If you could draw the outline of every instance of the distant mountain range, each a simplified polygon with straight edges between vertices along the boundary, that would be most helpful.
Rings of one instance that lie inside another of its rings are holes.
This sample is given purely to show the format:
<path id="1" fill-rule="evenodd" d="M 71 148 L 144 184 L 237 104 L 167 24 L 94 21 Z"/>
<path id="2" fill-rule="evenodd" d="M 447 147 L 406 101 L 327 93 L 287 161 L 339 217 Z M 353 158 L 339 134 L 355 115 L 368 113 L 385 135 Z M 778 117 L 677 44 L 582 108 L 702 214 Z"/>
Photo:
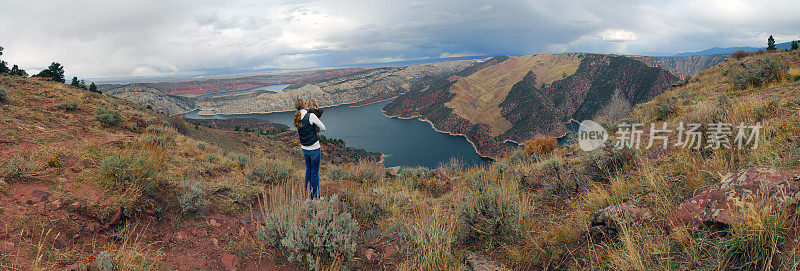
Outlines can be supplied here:
<path id="1" fill-rule="evenodd" d="M 760 50 L 766 50 L 766 47 L 728 47 L 724 48 L 718 47 L 707 49 L 695 52 L 688 52 L 680 53 L 672 55 L 673 56 L 681 57 L 686 56 L 705 55 L 726 54 L 731 54 L 737 51 L 747 51 L 754 52 Z M 776 44 L 776 47 L 778 50 L 783 49 L 790 49 L 791 42 L 786 42 L 784 43 Z"/>

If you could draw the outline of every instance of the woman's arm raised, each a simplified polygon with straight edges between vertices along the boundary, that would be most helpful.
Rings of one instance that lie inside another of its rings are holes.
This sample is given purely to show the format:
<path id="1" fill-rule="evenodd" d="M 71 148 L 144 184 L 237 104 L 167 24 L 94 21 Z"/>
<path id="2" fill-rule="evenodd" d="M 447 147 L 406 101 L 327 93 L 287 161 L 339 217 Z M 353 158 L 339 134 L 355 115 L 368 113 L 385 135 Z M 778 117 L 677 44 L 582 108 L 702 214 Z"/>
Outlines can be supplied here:
<path id="1" fill-rule="evenodd" d="M 319 132 L 325 131 L 326 130 L 325 126 L 318 117 L 314 114 L 309 112 L 309 113 L 306 114 L 311 114 L 309 117 L 309 122 L 315 125 L 319 128 Z"/>

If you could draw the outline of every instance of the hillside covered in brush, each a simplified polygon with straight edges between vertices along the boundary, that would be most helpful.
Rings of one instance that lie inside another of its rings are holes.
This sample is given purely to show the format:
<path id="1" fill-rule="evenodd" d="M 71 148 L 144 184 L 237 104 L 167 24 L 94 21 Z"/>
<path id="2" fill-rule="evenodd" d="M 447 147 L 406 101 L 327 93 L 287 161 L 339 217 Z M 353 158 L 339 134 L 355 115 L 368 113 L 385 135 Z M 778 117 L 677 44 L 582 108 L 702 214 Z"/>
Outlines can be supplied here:
<path id="1" fill-rule="evenodd" d="M 569 53 L 565 54 L 549 54 L 514 57 L 496 57 L 484 63 L 476 63 L 472 68 L 450 77 L 440 77 L 429 87 L 415 89 L 395 99 L 384 108 L 385 115 L 404 118 L 418 118 L 430 121 L 437 130 L 466 136 L 481 155 L 496 158 L 512 148 L 503 141 L 523 142 L 539 134 L 559 137 L 568 132 L 565 123 L 573 119 L 578 120 L 591 119 L 610 104 L 615 93 L 630 105 L 646 102 L 669 88 L 679 79 L 664 69 L 648 66 L 639 61 L 623 56 Z"/>

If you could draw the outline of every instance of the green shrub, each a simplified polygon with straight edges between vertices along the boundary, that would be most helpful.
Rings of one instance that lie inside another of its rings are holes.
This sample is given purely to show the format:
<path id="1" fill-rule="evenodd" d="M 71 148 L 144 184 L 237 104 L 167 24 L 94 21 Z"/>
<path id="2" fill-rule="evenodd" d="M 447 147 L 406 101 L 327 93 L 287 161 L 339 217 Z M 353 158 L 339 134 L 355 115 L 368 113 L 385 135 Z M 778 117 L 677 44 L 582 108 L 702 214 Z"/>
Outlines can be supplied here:
<path id="1" fill-rule="evenodd" d="M 77 101 L 71 101 L 55 106 L 59 109 L 66 111 L 74 111 L 78 109 L 79 102 Z"/>
<path id="2" fill-rule="evenodd" d="M 103 127 L 113 127 L 118 125 L 123 122 L 123 119 L 120 112 L 116 110 L 105 108 L 98 108 L 95 112 L 95 117 L 98 122 L 100 122 Z"/>
<path id="3" fill-rule="evenodd" d="M 232 160 L 237 163 L 237 165 L 241 168 L 243 168 L 247 166 L 250 162 L 250 158 L 247 156 L 243 154 L 237 153 L 230 153 L 226 156 Z"/>
<path id="4" fill-rule="evenodd" d="M 3 164 L 5 171 L 5 178 L 10 181 L 23 181 L 29 178 L 33 177 L 36 172 L 36 163 L 32 159 L 21 156 L 15 155 L 9 160 Z"/>
<path id="5" fill-rule="evenodd" d="M 358 222 L 351 217 L 349 212 L 340 213 L 337 207 L 339 202 L 338 195 L 334 195 L 329 200 L 321 199 L 306 199 L 300 205 L 299 210 L 286 210 L 292 206 L 284 206 L 285 210 L 270 212 L 265 222 L 257 228 L 256 235 L 269 247 L 277 249 L 287 256 L 288 260 L 297 262 L 311 270 L 319 270 L 320 266 L 316 266 L 317 262 L 323 265 L 330 265 L 335 260 L 341 260 L 343 269 L 348 268 L 355 261 L 357 232 L 359 228 Z M 291 214 L 299 212 L 297 216 Z"/>
<path id="6" fill-rule="evenodd" d="M 555 156 L 542 161 L 536 169 L 538 173 L 536 177 L 540 180 L 537 182 L 544 186 L 542 195 L 543 195 L 547 198 L 554 196 L 560 198 L 568 197 L 579 191 L 588 180 L 575 172 L 574 165 L 565 163 L 565 161 L 560 157 Z"/>
<path id="7" fill-rule="evenodd" d="M 262 183 L 275 185 L 284 183 L 292 177 L 294 167 L 288 161 L 268 160 L 257 164 L 254 167 L 248 176 L 250 180 Z"/>
<path id="8" fill-rule="evenodd" d="M 343 208 L 353 215 L 354 218 L 358 221 L 360 225 L 373 225 L 388 213 L 383 206 L 381 200 L 383 197 L 378 191 L 373 189 L 366 195 L 350 194 L 346 189 L 339 193 L 339 198 Z"/>
<path id="9" fill-rule="evenodd" d="M 759 87 L 774 82 L 779 82 L 783 76 L 787 73 L 788 65 L 774 56 L 767 56 L 763 57 L 746 58 L 735 63 L 737 69 L 729 74 L 733 82 L 733 88 L 741 90 L 750 87 Z"/>
<path id="10" fill-rule="evenodd" d="M 206 192 L 206 187 L 205 183 L 197 181 L 199 182 L 194 182 L 189 186 L 187 182 L 182 185 L 183 194 L 179 200 L 179 202 L 183 212 L 190 214 L 195 214 L 203 210 L 210 202 L 208 199 L 208 195 Z"/>
<path id="11" fill-rule="evenodd" d="M 431 170 L 425 167 L 418 166 L 411 168 L 405 168 L 400 171 L 398 178 L 409 187 L 416 189 L 421 187 L 426 184 L 432 173 Z"/>
<path id="12" fill-rule="evenodd" d="M 8 95 L 4 88 L 0 88 L 0 104 L 3 103 L 5 103 L 9 101 Z"/>
<path id="13" fill-rule="evenodd" d="M 202 151 L 207 151 L 209 147 L 207 143 L 205 142 L 197 142 L 196 144 L 196 148 Z"/>
<path id="14" fill-rule="evenodd" d="M 520 232 L 518 203 L 515 200 L 514 193 L 495 186 L 483 183 L 472 189 L 458 209 L 458 215 L 459 221 L 462 225 L 460 237 L 468 244 L 479 244 L 488 245 L 497 242 L 505 242 L 513 240 Z"/>
<path id="15" fill-rule="evenodd" d="M 508 159 L 508 162 L 512 164 L 527 163 L 528 163 L 536 159 L 536 157 L 533 157 L 528 155 L 523 151 L 525 150 L 518 149 L 511 153 Z"/>
<path id="16" fill-rule="evenodd" d="M 151 147 L 147 147 L 136 151 L 132 151 L 109 155 L 104 157 L 98 171 L 101 180 L 101 184 L 110 189 L 116 191 L 123 191 L 129 189 L 135 189 L 141 191 L 148 191 L 157 185 L 155 177 L 160 169 L 160 165 L 165 157 L 164 153 Z"/>
<path id="17" fill-rule="evenodd" d="M 671 96 L 665 98 L 659 95 L 653 102 L 652 106 L 651 117 L 655 121 L 659 121 L 667 119 L 677 113 L 679 104 L 676 97 Z"/>
<path id="18" fill-rule="evenodd" d="M 602 148 L 588 153 L 584 156 L 581 157 L 580 173 L 588 180 L 598 182 L 607 182 L 623 168 L 632 163 L 635 157 L 635 150 L 628 148 L 619 149 L 609 145 L 607 145 Z"/>

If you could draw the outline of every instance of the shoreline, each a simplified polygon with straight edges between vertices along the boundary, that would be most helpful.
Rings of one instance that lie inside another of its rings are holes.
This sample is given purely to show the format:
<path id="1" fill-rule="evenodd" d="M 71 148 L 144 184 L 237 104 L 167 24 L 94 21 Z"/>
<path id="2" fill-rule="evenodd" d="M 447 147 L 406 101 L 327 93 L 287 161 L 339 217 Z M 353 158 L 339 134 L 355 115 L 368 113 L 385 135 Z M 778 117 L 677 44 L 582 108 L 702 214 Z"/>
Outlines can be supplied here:
<path id="1" fill-rule="evenodd" d="M 209 116 L 222 115 L 228 116 L 235 115 L 259 114 L 279 113 L 296 111 L 294 110 L 282 110 L 277 111 L 254 112 L 242 113 L 226 113 L 206 114 L 202 114 L 198 113 L 198 116 L 211 117 Z M 322 109 L 326 108 L 340 106 L 344 106 L 354 104 L 359 102 L 352 102 L 350 103 L 341 103 L 333 105 L 322 106 L 318 107 Z M 194 110 L 185 112 L 180 114 L 181 115 L 200 110 L 202 111 L 202 109 L 196 109 Z M 386 101 L 384 100 L 380 101 L 377 102 L 379 102 Z"/>
<path id="2" fill-rule="evenodd" d="M 369 105 L 386 101 L 394 99 L 400 96 L 396 95 L 395 95 L 388 98 L 376 101 L 363 104 L 355 105 L 353 104 L 357 104 L 361 102 L 352 103 L 349 107 L 352 108 L 356 108 L 365 106 Z"/>
<path id="3" fill-rule="evenodd" d="M 454 136 L 458 136 L 463 137 L 472 145 L 473 149 L 478 156 L 494 161 L 497 159 L 492 157 L 484 155 L 479 151 L 474 142 L 471 141 L 465 134 L 461 134 L 447 131 L 442 131 L 436 128 L 434 124 L 430 121 L 422 117 L 423 116 L 411 117 L 390 116 L 381 108 L 383 115 L 389 118 L 405 119 L 407 120 L 414 119 L 425 122 L 431 125 L 432 129 L 437 132 Z"/>

